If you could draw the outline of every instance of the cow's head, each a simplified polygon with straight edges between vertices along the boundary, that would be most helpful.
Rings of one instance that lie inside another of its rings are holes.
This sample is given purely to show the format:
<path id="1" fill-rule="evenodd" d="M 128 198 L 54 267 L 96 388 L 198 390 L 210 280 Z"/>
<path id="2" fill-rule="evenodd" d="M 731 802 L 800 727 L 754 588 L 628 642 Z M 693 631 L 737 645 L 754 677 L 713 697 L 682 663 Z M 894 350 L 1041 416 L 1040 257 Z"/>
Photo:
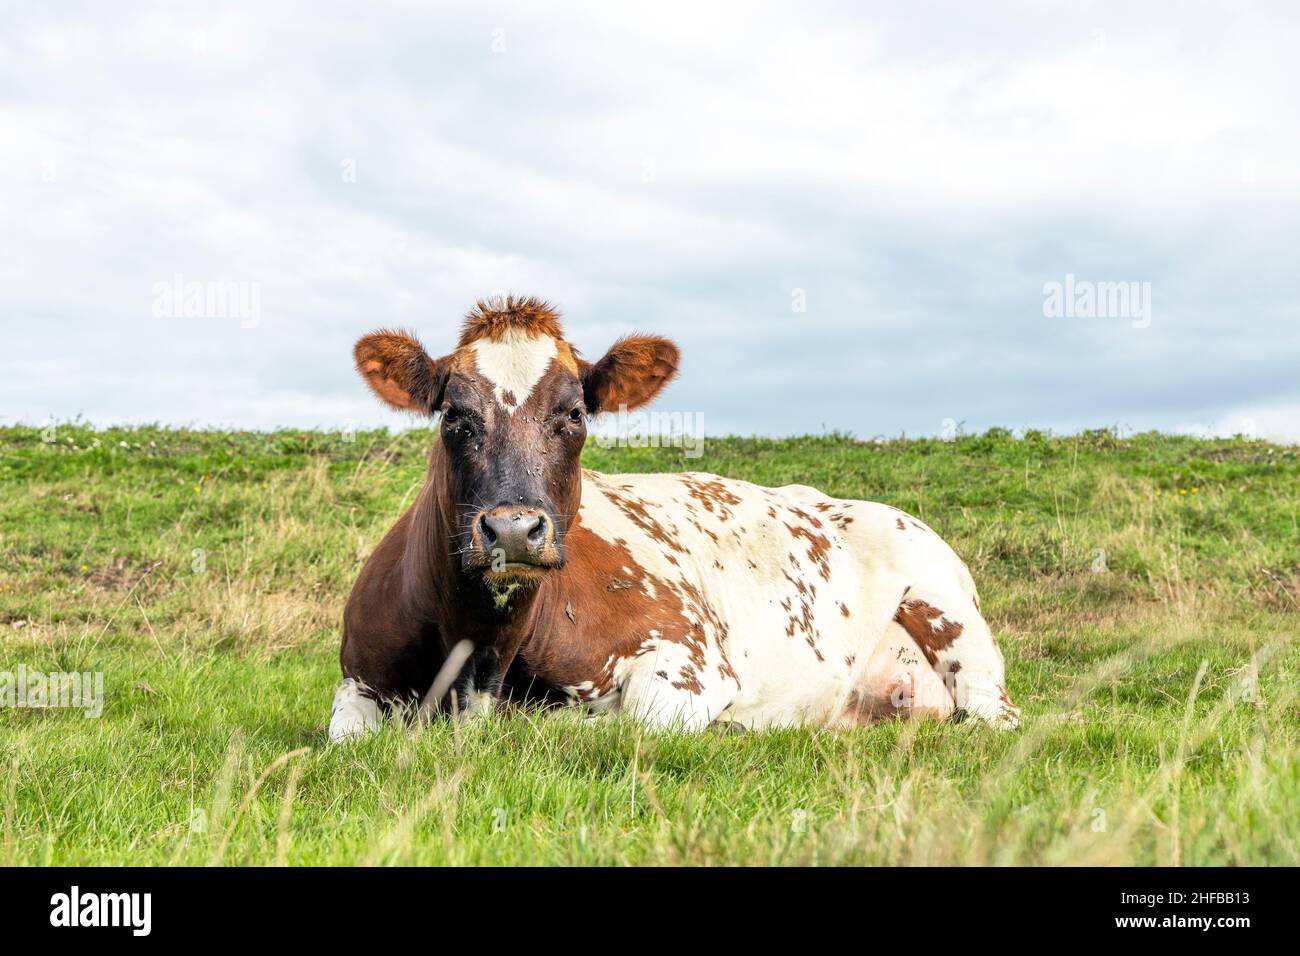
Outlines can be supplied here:
<path id="1" fill-rule="evenodd" d="M 447 544 L 459 552 L 462 571 L 482 576 L 494 588 L 539 581 L 548 570 L 564 565 L 564 537 L 579 507 L 581 483 L 580 455 L 586 436 L 586 417 L 608 410 L 633 409 L 650 402 L 676 373 L 680 351 L 669 339 L 639 335 L 621 339 L 596 363 L 587 363 L 563 337 L 556 312 L 544 301 L 509 297 L 493 305 L 481 302 L 467 315 L 457 349 L 434 360 L 411 334 L 381 330 L 359 340 L 354 351 L 358 370 L 376 394 L 392 408 L 440 416 L 440 440 L 443 447 L 434 467 L 444 467 L 456 537 Z"/>

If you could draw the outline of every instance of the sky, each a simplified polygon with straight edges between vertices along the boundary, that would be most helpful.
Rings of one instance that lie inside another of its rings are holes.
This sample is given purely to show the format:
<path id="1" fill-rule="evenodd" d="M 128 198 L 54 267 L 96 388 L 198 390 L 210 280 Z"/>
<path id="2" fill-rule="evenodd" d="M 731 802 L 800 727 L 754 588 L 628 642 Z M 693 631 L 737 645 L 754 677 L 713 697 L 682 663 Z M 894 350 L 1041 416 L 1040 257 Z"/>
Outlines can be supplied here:
<path id="1" fill-rule="evenodd" d="M 548 298 L 564 312 L 567 337 L 592 360 L 628 331 L 668 334 L 683 348 L 682 373 L 655 408 L 692 417 L 710 434 L 803 434 L 839 430 L 870 438 L 1033 428 L 1064 432 L 1101 426 L 1300 440 L 1300 7 L 1284 3 L 719 3 L 593 4 L 258 3 L 242 4 L 0 3 L 0 424 L 75 420 L 249 428 L 410 426 L 419 422 L 381 407 L 352 370 L 351 344 L 377 326 L 414 329 L 435 356 L 449 350 L 473 300 L 505 291 Z"/>

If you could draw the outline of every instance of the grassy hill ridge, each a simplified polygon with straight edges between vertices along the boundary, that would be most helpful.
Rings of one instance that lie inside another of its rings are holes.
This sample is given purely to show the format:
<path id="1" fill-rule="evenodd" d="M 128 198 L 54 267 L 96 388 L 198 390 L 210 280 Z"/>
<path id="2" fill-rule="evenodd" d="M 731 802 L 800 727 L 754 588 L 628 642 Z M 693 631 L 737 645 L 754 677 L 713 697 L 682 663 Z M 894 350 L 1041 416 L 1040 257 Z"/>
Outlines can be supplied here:
<path id="1" fill-rule="evenodd" d="M 963 725 L 890 723 L 867 731 L 649 737 L 621 721 L 581 726 L 564 715 L 513 714 L 470 725 L 439 724 L 413 734 L 397 727 L 346 751 L 325 746 L 322 730 L 336 679 L 340 609 L 360 564 L 421 483 L 429 432 L 231 432 L 59 425 L 53 430 L 0 427 L 0 668 L 103 672 L 106 706 L 97 720 L 70 711 L 0 707 L 0 798 L 5 820 L 0 862 L 353 862 L 1300 863 L 1296 620 L 1300 610 L 1300 451 L 1259 441 L 1093 432 L 1065 437 L 996 431 L 944 440 L 861 441 L 841 435 L 788 439 L 709 438 L 700 459 L 661 448 L 588 448 L 584 463 L 601 471 L 707 470 L 770 485 L 806 482 L 835 495 L 884 501 L 924 517 L 969 562 L 1006 658 L 1012 695 L 1026 712 L 1026 731 L 1001 736 Z"/>

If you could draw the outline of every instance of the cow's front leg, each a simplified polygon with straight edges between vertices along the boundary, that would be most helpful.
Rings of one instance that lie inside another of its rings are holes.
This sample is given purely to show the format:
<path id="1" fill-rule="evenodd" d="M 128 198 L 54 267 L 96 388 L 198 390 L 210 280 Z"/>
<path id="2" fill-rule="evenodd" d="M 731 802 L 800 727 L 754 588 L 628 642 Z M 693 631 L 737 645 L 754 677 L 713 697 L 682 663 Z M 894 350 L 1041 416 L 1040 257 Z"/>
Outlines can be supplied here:
<path id="1" fill-rule="evenodd" d="M 353 678 L 344 678 L 334 697 L 328 731 L 331 742 L 339 743 L 359 738 L 379 729 L 381 722 L 381 711 L 378 703 L 372 696 L 368 696 L 361 684 Z"/>
<path id="2" fill-rule="evenodd" d="M 637 720 L 656 729 L 691 731 L 703 730 L 734 701 L 735 683 L 724 679 L 717 668 L 699 667 L 686 646 L 664 641 L 655 651 L 643 654 L 633 663 L 620 690 L 620 709 Z"/>
<path id="3" fill-rule="evenodd" d="M 436 632 L 429 629 L 396 630 L 371 626 L 367 615 L 350 611 L 345 620 L 345 631 L 340 660 L 344 678 L 334 697 L 329 726 L 329 738 L 336 743 L 354 740 L 379 729 L 384 714 L 393 711 L 410 714 L 427 691 L 445 656 L 438 645 Z"/>
<path id="4" fill-rule="evenodd" d="M 453 683 L 447 705 L 452 713 L 461 717 L 485 716 L 493 711 L 502 688 L 503 673 L 501 657 L 496 647 L 490 646 L 471 647 L 467 651 L 467 659 Z M 448 659 L 448 664 L 455 662 L 458 656 L 455 648 Z"/>

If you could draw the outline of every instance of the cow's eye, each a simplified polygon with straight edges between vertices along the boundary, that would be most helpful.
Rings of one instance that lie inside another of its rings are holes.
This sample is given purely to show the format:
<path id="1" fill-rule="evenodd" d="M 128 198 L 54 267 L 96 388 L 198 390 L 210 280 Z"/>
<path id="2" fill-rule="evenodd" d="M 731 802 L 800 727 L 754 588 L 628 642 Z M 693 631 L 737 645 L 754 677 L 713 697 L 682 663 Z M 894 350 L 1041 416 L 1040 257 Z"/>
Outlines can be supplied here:
<path id="1" fill-rule="evenodd" d="M 452 428 L 466 428 L 470 427 L 471 421 L 470 416 L 465 413 L 463 409 L 458 408 L 454 406 L 448 406 L 443 412 L 442 419 L 442 423 L 445 427 Z"/>
<path id="2" fill-rule="evenodd" d="M 575 424 L 579 424 L 583 421 L 584 415 L 584 409 L 581 407 L 574 407 L 569 414 L 569 420 Z"/>

